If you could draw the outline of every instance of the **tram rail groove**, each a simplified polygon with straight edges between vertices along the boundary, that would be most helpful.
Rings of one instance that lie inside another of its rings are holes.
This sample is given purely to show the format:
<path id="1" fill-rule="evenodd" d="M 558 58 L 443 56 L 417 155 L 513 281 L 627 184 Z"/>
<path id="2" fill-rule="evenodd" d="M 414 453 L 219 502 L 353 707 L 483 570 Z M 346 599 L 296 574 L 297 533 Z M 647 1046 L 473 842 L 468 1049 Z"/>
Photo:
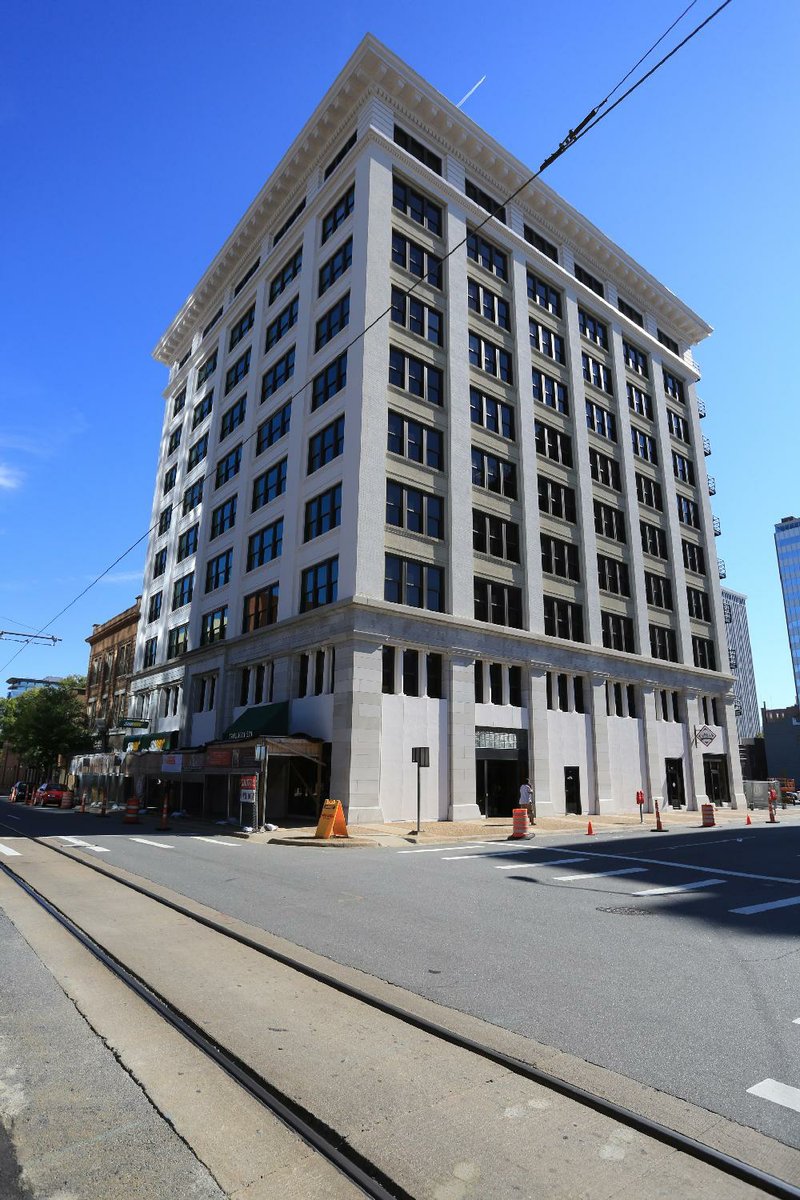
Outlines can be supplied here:
<path id="1" fill-rule="evenodd" d="M 251 938 L 133 881 L 121 878 L 116 872 L 34 835 L 24 834 L 26 838 L 153 901 L 302 975 L 455 1047 L 465 1050 L 612 1119 L 689 1156 L 782 1200 L 800 1200 L 800 1188 L 744 1161 L 559 1077 L 402 1007 Z M 0 862 L 0 869 L 17 882 L 67 927 L 73 923 L 44 897 L 40 895 L 5 862 Z M 147 993 L 148 988 L 98 944 L 101 954 L 107 957 L 113 972 L 125 971 Z M 369 1194 L 413 1200 L 404 1190 Z M 79 940 L 93 941 L 90 936 L 80 931 Z M 242 1063 L 240 1069 L 245 1073 L 250 1070 Z M 189 1030 L 193 1024 L 183 1017 Z M 335 1134 L 340 1144 L 343 1135 Z M 0 827 L 10 828 L 0 821 Z"/>

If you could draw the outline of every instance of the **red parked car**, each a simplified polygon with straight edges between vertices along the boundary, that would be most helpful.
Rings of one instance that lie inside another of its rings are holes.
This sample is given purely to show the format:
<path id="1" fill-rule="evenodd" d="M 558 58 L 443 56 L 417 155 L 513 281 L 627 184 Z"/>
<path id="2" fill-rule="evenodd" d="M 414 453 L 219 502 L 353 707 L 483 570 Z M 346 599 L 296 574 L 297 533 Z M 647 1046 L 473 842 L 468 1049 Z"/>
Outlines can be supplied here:
<path id="1" fill-rule="evenodd" d="M 51 782 L 46 782 L 39 787 L 34 794 L 34 805 L 44 805 L 53 804 L 60 807 L 72 807 L 73 793 L 71 789 Z"/>

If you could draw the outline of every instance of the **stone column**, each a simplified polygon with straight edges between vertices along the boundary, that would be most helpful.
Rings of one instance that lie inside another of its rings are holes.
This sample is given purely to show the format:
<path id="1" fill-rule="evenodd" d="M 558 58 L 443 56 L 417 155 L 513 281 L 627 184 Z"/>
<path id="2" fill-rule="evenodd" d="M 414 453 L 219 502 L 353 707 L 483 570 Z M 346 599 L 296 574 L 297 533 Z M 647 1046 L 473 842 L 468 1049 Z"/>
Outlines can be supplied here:
<path id="1" fill-rule="evenodd" d="M 448 659 L 448 710 L 449 794 L 448 819 L 453 821 L 479 819 L 481 815 L 476 799 L 475 711 L 474 690 L 474 658 L 466 655 L 454 655 Z"/>
<path id="2" fill-rule="evenodd" d="M 336 665 L 336 687 L 334 695 L 330 797 L 342 801 L 349 823 L 382 822 L 384 818 L 380 802 L 380 752 L 382 728 L 382 668 L 381 645 L 355 639 L 337 648 Z"/>
<path id="3" fill-rule="evenodd" d="M 653 682 L 647 681 L 642 686 L 641 691 L 643 710 L 643 726 L 646 754 L 645 807 L 648 812 L 654 812 L 656 800 L 663 809 L 665 784 L 665 767 L 659 743 L 659 731 L 656 713 L 657 699 L 656 695 L 657 687 Z"/>
<path id="4" fill-rule="evenodd" d="M 529 673 L 528 708 L 529 734 L 529 752 L 530 756 L 529 775 L 536 802 L 537 815 L 553 815 L 556 811 L 554 794 L 551 784 L 549 738 L 549 717 L 547 704 L 546 683 L 547 672 L 545 666 L 532 666 Z M 562 812 L 563 806 L 557 811 Z"/>
<path id="5" fill-rule="evenodd" d="M 703 803 L 708 803 L 708 797 L 706 793 L 703 755 L 705 748 L 702 742 L 698 742 L 695 736 L 696 730 L 702 727 L 704 723 L 700 706 L 700 694 L 694 690 L 686 690 L 685 695 L 686 719 L 685 725 L 688 748 L 688 758 L 691 772 L 690 791 L 687 797 L 687 809 L 698 811 Z"/>
<path id="6" fill-rule="evenodd" d="M 605 674 L 593 673 L 590 675 L 591 697 L 592 735 L 594 766 L 594 786 L 591 795 L 591 813 L 596 814 L 613 810 L 615 806 L 612 787 L 607 706 L 607 686 L 608 678 Z"/>
<path id="7" fill-rule="evenodd" d="M 746 810 L 747 804 L 743 783 L 735 707 L 734 694 L 730 693 L 726 698 L 717 697 L 718 705 L 724 705 L 724 710 L 721 715 L 725 736 L 729 775 L 730 801 L 733 808 Z"/>

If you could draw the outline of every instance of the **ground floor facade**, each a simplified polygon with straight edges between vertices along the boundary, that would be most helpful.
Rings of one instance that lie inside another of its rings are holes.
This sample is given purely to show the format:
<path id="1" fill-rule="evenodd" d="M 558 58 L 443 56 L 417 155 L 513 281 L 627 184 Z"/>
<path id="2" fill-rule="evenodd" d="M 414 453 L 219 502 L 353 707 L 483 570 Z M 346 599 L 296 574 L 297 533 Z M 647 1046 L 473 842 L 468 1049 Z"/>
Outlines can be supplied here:
<path id="1" fill-rule="evenodd" d="M 263 789 L 265 818 L 315 817 L 327 795 L 342 801 L 350 823 L 414 820 L 419 786 L 422 819 L 443 821 L 509 814 L 518 800 L 520 784 L 529 778 L 539 814 L 636 812 L 636 792 L 643 791 L 648 811 L 657 803 L 696 809 L 705 802 L 744 806 L 731 677 L 689 667 L 432 614 L 410 614 L 395 607 L 366 600 L 343 602 L 250 635 L 193 651 L 170 665 L 135 677 L 131 713 L 148 731 L 128 740 L 128 750 L 150 766 L 135 773 L 168 781 L 209 815 L 230 814 L 244 779 L 254 773 Z M 269 738 L 295 738 L 299 754 L 268 749 Z M 412 751 L 426 747 L 429 765 L 418 770 Z"/>

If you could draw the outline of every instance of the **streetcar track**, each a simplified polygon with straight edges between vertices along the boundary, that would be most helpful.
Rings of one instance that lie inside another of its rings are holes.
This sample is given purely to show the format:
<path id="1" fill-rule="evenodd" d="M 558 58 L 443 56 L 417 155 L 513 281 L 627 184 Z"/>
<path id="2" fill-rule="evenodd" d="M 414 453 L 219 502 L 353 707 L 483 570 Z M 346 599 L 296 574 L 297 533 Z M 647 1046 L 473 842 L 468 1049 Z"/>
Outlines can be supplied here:
<path id="1" fill-rule="evenodd" d="M 25 838 L 108 879 L 310 979 L 435 1038 L 491 1062 L 639 1132 L 783 1200 L 800 1200 L 800 1188 L 771 1174 L 550 1073 L 377 996 L 220 923 L 92 861 L 87 860 L 36 835 L 25 834 Z M 351 1147 L 344 1136 L 331 1129 L 303 1107 L 282 1094 L 236 1056 L 221 1048 L 184 1014 L 180 1012 L 20 876 L 6 861 L 0 861 L 0 868 L 127 985 L 303 1139 L 367 1194 L 379 1200 L 413 1200 L 411 1195 Z"/>

